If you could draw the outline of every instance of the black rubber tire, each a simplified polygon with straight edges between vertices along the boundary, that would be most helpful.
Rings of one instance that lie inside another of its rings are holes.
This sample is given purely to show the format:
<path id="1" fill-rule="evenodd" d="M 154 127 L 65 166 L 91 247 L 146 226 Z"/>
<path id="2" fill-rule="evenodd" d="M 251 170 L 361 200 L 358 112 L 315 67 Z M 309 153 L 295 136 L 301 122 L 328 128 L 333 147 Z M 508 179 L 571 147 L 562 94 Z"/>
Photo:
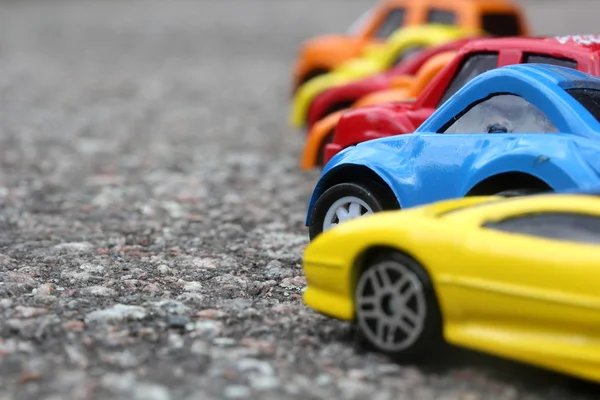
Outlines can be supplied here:
<path id="1" fill-rule="evenodd" d="M 516 197 L 532 195 L 538 194 L 546 192 L 546 191 L 538 189 L 524 188 L 520 188 L 522 189 L 516 189 L 506 190 L 496 193 L 495 196 L 512 197 Z"/>
<path id="2" fill-rule="evenodd" d="M 421 265 L 412 258 L 400 252 L 390 250 L 382 253 L 368 260 L 365 268 L 360 275 L 382 261 L 394 261 L 403 265 L 417 276 L 423 288 L 426 306 L 426 313 L 424 327 L 416 341 L 406 348 L 400 351 L 395 352 L 391 352 L 378 348 L 375 344 L 370 342 L 367 336 L 362 330 L 359 324 L 355 324 L 357 337 L 355 342 L 367 350 L 374 350 L 380 353 L 385 353 L 399 362 L 408 363 L 426 362 L 432 358 L 440 355 L 444 350 L 443 327 L 443 319 L 434 287 L 427 273 Z M 354 296 L 355 302 L 358 295 L 357 291 L 359 287 L 354 287 Z"/>
<path id="3" fill-rule="evenodd" d="M 328 189 L 319 197 L 314 206 L 309 223 L 309 237 L 312 242 L 323 230 L 324 219 L 328 210 L 334 202 L 343 197 L 348 196 L 354 196 L 364 201 L 375 212 L 397 209 L 399 208 L 398 204 L 390 190 L 374 182 L 367 185 L 362 183 L 352 182 L 354 183 L 342 183 L 335 185 Z"/>

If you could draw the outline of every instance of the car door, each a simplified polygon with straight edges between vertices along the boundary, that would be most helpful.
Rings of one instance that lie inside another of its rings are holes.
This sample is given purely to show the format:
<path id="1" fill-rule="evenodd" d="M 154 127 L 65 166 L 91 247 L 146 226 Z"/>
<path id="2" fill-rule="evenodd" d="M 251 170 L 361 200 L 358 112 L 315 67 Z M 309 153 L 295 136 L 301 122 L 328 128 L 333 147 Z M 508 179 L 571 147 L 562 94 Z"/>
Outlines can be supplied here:
<path id="1" fill-rule="evenodd" d="M 543 211 L 525 210 L 507 211 L 504 215 L 484 218 L 479 223 L 480 229 L 466 236 L 462 248 L 462 254 L 457 261 L 455 282 L 457 297 L 465 321 L 484 330 L 505 332 L 515 334 L 543 334 L 562 336 L 588 334 L 593 337 L 600 337 L 600 212 L 564 204 L 553 209 L 549 208 Z M 507 209 L 511 210 L 509 200 L 505 200 Z"/>
<path id="2" fill-rule="evenodd" d="M 463 197 L 469 188 L 467 186 L 475 170 L 492 157 L 504 154 L 508 151 L 514 151 L 520 142 L 527 143 L 527 139 L 521 140 L 525 134 L 555 134 L 559 131 L 550 119 L 533 104 L 519 96 L 507 93 L 500 93 L 473 103 L 456 117 L 451 119 L 435 133 L 418 133 L 418 139 L 411 158 L 414 162 L 420 182 L 416 187 L 420 192 L 419 201 L 426 203 L 450 198 Z"/>

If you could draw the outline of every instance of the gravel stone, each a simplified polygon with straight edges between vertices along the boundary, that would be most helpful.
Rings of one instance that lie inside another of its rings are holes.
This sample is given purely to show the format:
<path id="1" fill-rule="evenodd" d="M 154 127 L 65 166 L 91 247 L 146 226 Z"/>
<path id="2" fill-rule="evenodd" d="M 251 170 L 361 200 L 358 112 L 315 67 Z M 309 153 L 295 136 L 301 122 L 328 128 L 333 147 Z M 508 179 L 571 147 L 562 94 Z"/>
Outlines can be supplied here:
<path id="1" fill-rule="evenodd" d="M 248 398 L 251 394 L 251 390 L 247 386 L 239 385 L 232 385 L 227 387 L 226 386 L 224 393 L 225 397 L 231 399 L 241 399 Z"/>
<path id="2" fill-rule="evenodd" d="M 159 265 L 157 268 L 157 270 L 160 275 L 168 275 L 173 273 L 173 270 L 166 265 L 162 264 L 164 265 Z"/>
<path id="3" fill-rule="evenodd" d="M 89 286 L 91 287 L 86 287 L 81 290 L 82 294 L 92 296 L 109 297 L 113 297 L 117 295 L 117 292 L 113 289 L 102 286 Z"/>
<path id="4" fill-rule="evenodd" d="M 86 242 L 71 242 L 69 243 L 62 243 L 54 246 L 55 250 L 61 251 L 65 251 L 70 253 L 74 253 L 85 252 L 91 250 L 92 246 L 90 243 Z"/>
<path id="5" fill-rule="evenodd" d="M 205 320 L 201 320 L 191 324 L 188 330 L 193 331 L 193 336 L 196 337 L 209 338 L 213 338 L 220 334 L 223 330 L 223 325 L 220 321 Z"/>
<path id="6" fill-rule="evenodd" d="M 181 302 L 171 299 L 167 299 L 152 303 L 151 306 L 154 312 L 161 316 L 174 315 L 186 315 L 190 313 L 191 309 L 187 306 Z"/>
<path id="7" fill-rule="evenodd" d="M 16 316 L 19 318 L 29 318 L 44 314 L 45 314 L 49 311 L 48 310 L 44 308 L 28 307 L 21 306 L 17 306 L 15 309 L 17 313 Z"/>
<path id="8" fill-rule="evenodd" d="M 202 290 L 202 284 L 199 282 L 194 281 L 192 282 L 185 282 L 183 286 L 183 290 L 190 292 L 198 292 Z"/>
<path id="9" fill-rule="evenodd" d="M 253 375 L 250 380 L 250 384 L 253 389 L 260 391 L 267 391 L 275 389 L 279 387 L 280 383 L 278 379 L 274 376 L 264 375 Z"/>
<path id="10" fill-rule="evenodd" d="M 55 286 L 52 284 L 48 283 L 40 285 L 37 289 L 33 289 L 32 294 L 33 294 L 39 297 L 51 295 L 55 290 Z"/>
<path id="11" fill-rule="evenodd" d="M 255 359 L 250 359 L 246 358 L 248 359 L 243 359 L 239 360 L 236 364 L 237 369 L 243 372 L 251 371 L 255 371 L 263 375 L 273 375 L 274 371 L 268 362 Z"/>
<path id="12" fill-rule="evenodd" d="M 80 265 L 79 269 L 83 271 L 87 272 L 91 274 L 100 274 L 104 273 L 106 269 L 104 266 L 85 263 L 85 264 Z"/>
<path id="13" fill-rule="evenodd" d="M 342 2 L 309 0 L 185 1 L 45 1 L 4 1 L 0 15 L 0 325 L 0 400 L 35 399 L 163 400 L 278 399 L 434 400 L 596 400 L 600 389 L 561 375 L 452 347 L 425 366 L 398 364 L 384 355 L 355 349 L 354 328 L 311 311 L 301 301 L 306 284 L 300 263 L 309 236 L 304 223 L 307 203 L 320 172 L 297 169 L 306 135 L 288 128 L 291 72 L 301 42 L 314 35 L 344 31 L 373 1 L 361 0 Z M 537 34 L 562 34 L 597 30 L 598 2 L 579 0 L 521 0 Z"/>
<path id="14" fill-rule="evenodd" d="M 271 260 L 267 265 L 264 272 L 265 276 L 276 279 L 289 277 L 291 272 L 284 267 L 282 263 L 278 260 Z"/>
<path id="15" fill-rule="evenodd" d="M 91 312 L 86 315 L 86 323 L 98 321 L 105 322 L 118 322 L 126 320 L 139 320 L 144 319 L 147 315 L 146 310 L 142 307 L 129 305 L 117 304 L 110 308 Z"/>
<path id="16" fill-rule="evenodd" d="M 218 337 L 213 339 L 213 343 L 218 346 L 226 347 L 230 347 L 236 344 L 236 343 L 235 339 L 224 337 Z"/>
<path id="17" fill-rule="evenodd" d="M 167 323 L 170 327 L 174 328 L 178 328 L 182 329 L 186 327 L 186 326 L 189 322 L 189 318 L 182 316 L 172 315 L 167 318 Z"/>

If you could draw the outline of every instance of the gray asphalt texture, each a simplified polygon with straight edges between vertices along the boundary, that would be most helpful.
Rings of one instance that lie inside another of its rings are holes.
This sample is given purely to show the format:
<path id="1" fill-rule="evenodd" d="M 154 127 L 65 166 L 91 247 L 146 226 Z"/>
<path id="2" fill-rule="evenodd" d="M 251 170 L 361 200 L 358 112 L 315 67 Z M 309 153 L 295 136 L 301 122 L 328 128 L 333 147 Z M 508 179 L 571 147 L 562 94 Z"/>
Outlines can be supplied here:
<path id="1" fill-rule="evenodd" d="M 300 265 L 302 252 L 308 241 L 304 220 L 306 203 L 319 173 L 303 173 L 296 168 L 304 137 L 287 126 L 291 65 L 301 40 L 320 33 L 341 31 L 371 3 L 366 1 L 129 1 L 50 1 L 0 2 L 0 399 L 118 399 L 141 400 L 258 398 L 262 399 L 369 399 L 373 400 L 490 399 L 566 400 L 599 398 L 600 387 L 546 371 L 458 349 L 451 349 L 426 366 L 402 366 L 380 354 L 355 352 L 350 326 L 315 314 L 300 302 L 305 282 Z M 583 1 L 525 3 L 537 33 L 587 33 L 596 27 L 598 3 Z"/>

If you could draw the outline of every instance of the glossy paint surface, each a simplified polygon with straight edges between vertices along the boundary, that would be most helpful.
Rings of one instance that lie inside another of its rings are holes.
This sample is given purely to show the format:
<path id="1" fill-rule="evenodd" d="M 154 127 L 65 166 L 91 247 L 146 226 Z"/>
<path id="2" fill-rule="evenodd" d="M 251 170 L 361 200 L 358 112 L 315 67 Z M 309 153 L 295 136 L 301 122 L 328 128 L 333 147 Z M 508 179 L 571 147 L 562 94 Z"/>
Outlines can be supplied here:
<path id="1" fill-rule="evenodd" d="M 359 99 L 374 92 L 390 88 L 393 78 L 400 76 L 410 76 L 414 75 L 433 57 L 446 51 L 457 50 L 471 41 L 476 39 L 470 38 L 466 38 L 430 48 L 425 49 L 402 62 L 388 71 L 383 72 L 357 81 L 329 89 L 318 95 L 311 104 L 309 108 L 307 126 L 310 130 L 316 122 L 323 118 L 327 111 L 340 104 L 354 103 Z"/>
<path id="2" fill-rule="evenodd" d="M 507 199 L 492 197 L 472 197 L 444 201 L 408 210 L 383 212 L 349 221 L 318 236 L 304 252 L 303 265 L 308 285 L 303 298 L 308 306 L 334 318 L 352 321 L 355 315 L 354 293 L 364 254 L 377 246 L 399 251 L 413 258 L 427 273 L 432 282 L 442 316 L 444 337 L 447 342 L 600 382 L 600 250 L 597 229 L 588 242 L 585 238 L 550 238 L 528 233 L 515 233 L 493 228 L 490 224 L 534 214 L 548 214 L 575 215 L 594 222 L 597 228 L 600 220 L 600 196 L 579 194 L 550 194 Z"/>
<path id="3" fill-rule="evenodd" d="M 518 18 L 518 29 L 522 35 L 528 35 L 530 31 L 529 25 L 520 7 L 514 2 L 510 0 L 381 0 L 359 25 L 345 35 L 331 35 L 316 37 L 304 43 L 301 48 L 294 66 L 293 77 L 293 87 L 297 89 L 306 75 L 315 70 L 331 70 L 348 60 L 359 55 L 372 43 L 382 42 L 377 33 L 386 19 L 394 9 L 404 8 L 404 18 L 402 22 L 397 28 L 426 24 L 430 9 L 441 9 L 456 13 L 456 25 L 470 28 L 481 29 L 481 16 L 483 12 L 493 12 L 513 14 Z"/>
<path id="4" fill-rule="evenodd" d="M 439 24 L 429 24 L 431 25 L 414 26 L 402 28 L 397 31 L 383 44 L 371 45 L 363 56 L 349 60 L 329 73 L 314 78 L 300 86 L 293 99 L 290 114 L 290 123 L 296 128 L 301 128 L 307 121 L 308 111 L 313 100 L 324 91 L 365 77 L 385 71 L 392 67 L 394 62 L 398 56 L 411 47 L 431 47 L 466 37 L 472 37 L 481 35 L 478 30 Z"/>
<path id="5" fill-rule="evenodd" d="M 415 76 L 397 76 L 391 79 L 387 90 L 378 91 L 359 99 L 352 108 L 359 107 L 387 102 L 392 102 L 405 101 L 416 98 L 423 89 L 454 57 L 457 52 L 448 50 L 443 52 L 438 53 L 427 60 Z M 314 125 L 307 136 L 301 160 L 301 168 L 306 170 L 314 168 L 320 160 L 317 159 L 320 154 L 320 149 L 324 148 L 327 138 L 332 135 L 345 109 L 327 116 Z"/>
<path id="6" fill-rule="evenodd" d="M 600 45 L 593 35 L 579 35 L 574 39 L 570 37 L 506 38 L 483 39 L 471 41 L 462 48 L 454 60 L 432 80 L 410 107 L 396 107 L 392 105 L 364 107 L 348 111 L 340 118 L 333 141 L 328 145 L 325 153 L 327 161 L 344 148 L 372 139 L 401 134 L 411 133 L 425 121 L 435 110 L 464 60 L 474 54 L 487 53 L 498 53 L 498 67 L 522 63 L 526 54 L 535 54 L 572 59 L 577 63 L 577 69 L 596 76 L 600 75 Z M 581 36 L 585 39 L 577 39 Z"/>
<path id="7" fill-rule="evenodd" d="M 600 124 L 587 110 L 564 90 L 572 88 L 600 89 L 600 79 L 572 69 L 539 64 L 503 66 L 489 71 L 472 80 L 426 120 L 414 134 L 400 135 L 365 142 L 336 154 L 325 167 L 310 200 L 307 217 L 308 224 L 314 203 L 327 187 L 327 181 L 336 174 L 346 182 L 353 178 L 344 174 L 344 167 L 360 166 L 376 173 L 391 189 L 403 209 L 446 199 L 464 197 L 478 184 L 499 174 L 517 172 L 537 178 L 554 190 L 564 190 L 600 186 Z M 446 134 L 437 132 L 470 105 L 495 93 L 511 93 L 521 97 L 534 105 L 549 118 L 560 133 L 482 133 Z"/>

